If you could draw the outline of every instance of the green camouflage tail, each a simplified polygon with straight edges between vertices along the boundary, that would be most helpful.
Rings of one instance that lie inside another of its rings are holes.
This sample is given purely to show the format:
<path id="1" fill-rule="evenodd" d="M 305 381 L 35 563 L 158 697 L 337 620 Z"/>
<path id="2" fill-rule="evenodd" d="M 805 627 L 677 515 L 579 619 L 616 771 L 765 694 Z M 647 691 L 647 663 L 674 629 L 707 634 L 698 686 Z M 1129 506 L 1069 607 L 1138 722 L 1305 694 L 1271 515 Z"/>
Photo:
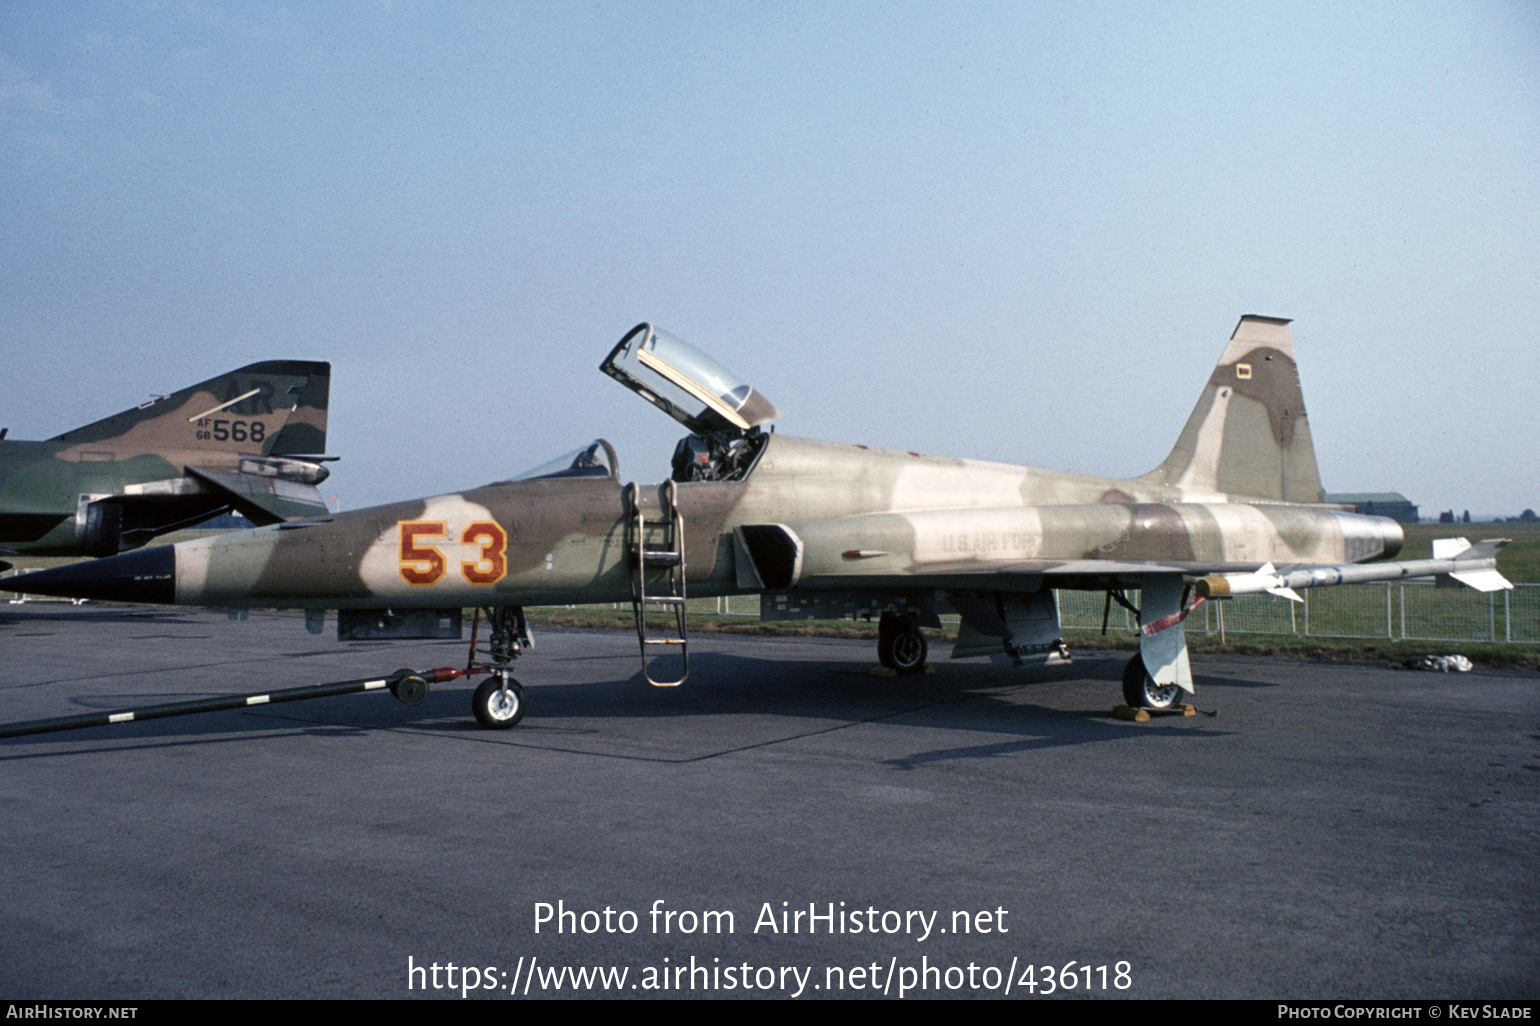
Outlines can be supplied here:
<path id="1" fill-rule="evenodd" d="M 270 455 L 317 455 L 325 452 L 330 365 L 324 362 L 296 361 L 267 361 L 254 363 L 55 437 L 51 441 L 110 450 L 209 450 Z"/>

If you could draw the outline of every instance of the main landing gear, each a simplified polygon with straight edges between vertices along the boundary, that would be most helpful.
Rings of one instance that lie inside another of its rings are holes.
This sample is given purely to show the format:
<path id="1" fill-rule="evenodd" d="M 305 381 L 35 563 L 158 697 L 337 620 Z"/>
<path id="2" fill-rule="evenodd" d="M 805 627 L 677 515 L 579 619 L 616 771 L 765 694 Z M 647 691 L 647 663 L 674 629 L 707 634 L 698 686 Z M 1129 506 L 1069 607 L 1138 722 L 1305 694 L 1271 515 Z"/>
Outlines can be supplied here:
<path id="1" fill-rule="evenodd" d="M 928 643 L 914 618 L 884 611 L 879 619 L 878 656 L 881 665 L 902 675 L 924 672 L 928 651 Z"/>
<path id="2" fill-rule="evenodd" d="M 480 669 L 490 670 L 491 674 L 475 690 L 472 701 L 473 711 L 478 722 L 488 729 L 508 729 L 518 724 L 526 713 L 525 689 L 511 674 L 510 665 L 523 649 L 533 645 L 522 606 L 479 609 L 472 628 L 470 660 L 467 673 Z M 477 629 L 482 611 L 486 616 L 490 629 L 489 645 L 484 651 L 477 652 Z M 477 665 L 476 656 L 481 653 L 488 657 L 491 665 Z"/>
<path id="3" fill-rule="evenodd" d="M 1142 655 L 1136 653 L 1125 666 L 1122 677 L 1122 686 L 1125 702 L 1129 707 L 1157 710 L 1169 709 L 1179 704 L 1182 689 L 1177 684 L 1157 685 L 1146 669 Z"/>

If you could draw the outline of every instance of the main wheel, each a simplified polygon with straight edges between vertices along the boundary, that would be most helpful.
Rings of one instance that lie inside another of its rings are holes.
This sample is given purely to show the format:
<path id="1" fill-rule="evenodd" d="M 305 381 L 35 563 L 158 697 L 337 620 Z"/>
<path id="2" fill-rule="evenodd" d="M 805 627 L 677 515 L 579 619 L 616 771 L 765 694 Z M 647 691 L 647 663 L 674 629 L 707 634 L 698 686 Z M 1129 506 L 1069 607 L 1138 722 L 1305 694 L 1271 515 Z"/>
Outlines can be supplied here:
<path id="1" fill-rule="evenodd" d="M 1174 683 L 1169 685 L 1157 685 L 1146 669 L 1141 655 L 1137 654 L 1126 664 L 1122 677 L 1122 685 L 1125 702 L 1131 707 L 1160 710 L 1170 708 L 1178 703 L 1181 692 L 1180 686 Z"/>
<path id="2" fill-rule="evenodd" d="M 525 712 L 525 700 L 524 689 L 516 680 L 509 678 L 506 690 L 499 676 L 490 676 L 476 688 L 472 701 L 475 717 L 482 726 L 491 729 L 507 729 L 519 724 Z"/>
<path id="3" fill-rule="evenodd" d="M 900 674 L 920 673 L 925 665 L 928 653 L 928 644 L 922 632 L 912 620 L 895 618 L 890 622 L 886 614 L 879 625 L 879 637 L 878 654 L 880 663 Z"/>

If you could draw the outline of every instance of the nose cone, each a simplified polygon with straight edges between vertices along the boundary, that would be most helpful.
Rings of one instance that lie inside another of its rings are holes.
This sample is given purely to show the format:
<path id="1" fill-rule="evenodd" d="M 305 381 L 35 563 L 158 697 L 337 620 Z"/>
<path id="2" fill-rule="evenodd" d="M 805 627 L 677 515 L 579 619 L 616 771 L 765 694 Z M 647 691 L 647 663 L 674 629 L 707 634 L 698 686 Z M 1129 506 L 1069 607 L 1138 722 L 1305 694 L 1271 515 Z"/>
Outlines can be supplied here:
<path id="1" fill-rule="evenodd" d="M 16 576 L 0 580 L 0 589 L 29 594 L 137 603 L 174 604 L 176 600 L 176 560 L 174 547 L 167 545 Z"/>

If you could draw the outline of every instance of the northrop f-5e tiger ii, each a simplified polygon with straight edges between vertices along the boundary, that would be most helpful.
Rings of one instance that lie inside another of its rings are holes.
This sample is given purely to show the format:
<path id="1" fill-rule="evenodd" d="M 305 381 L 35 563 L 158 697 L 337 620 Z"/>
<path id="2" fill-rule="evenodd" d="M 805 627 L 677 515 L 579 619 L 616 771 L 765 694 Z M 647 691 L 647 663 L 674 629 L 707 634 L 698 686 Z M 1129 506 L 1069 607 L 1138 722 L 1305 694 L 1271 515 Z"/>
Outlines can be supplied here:
<path id="1" fill-rule="evenodd" d="M 780 413 L 766 397 L 690 344 L 646 322 L 624 335 L 600 368 L 684 425 L 667 482 L 623 483 L 611 443 L 599 439 L 519 477 L 474 489 L 152 548 L 12 578 L 3 585 L 17 591 L 136 602 L 305 609 L 311 630 L 321 631 L 326 610 L 337 610 L 339 638 L 460 636 L 462 608 L 486 617 L 485 679 L 474 693 L 473 712 L 487 728 L 511 727 L 523 717 L 526 698 L 509 665 L 530 641 L 525 606 L 630 601 L 635 612 L 645 678 L 658 687 L 681 684 L 689 672 L 685 598 L 759 593 L 763 618 L 876 617 L 879 661 L 899 674 L 924 670 L 929 652 L 922 628 L 955 611 L 961 622 L 952 658 L 987 656 L 1015 666 L 1064 658 L 1055 589 L 1096 590 L 1137 613 L 1139 648 L 1122 675 L 1124 698 L 1132 706 L 1168 708 L 1194 689 L 1182 620 L 1205 600 L 1262 592 L 1293 597 L 1302 588 L 1440 574 L 1485 591 L 1511 587 L 1495 569 L 1496 542 L 1442 541 L 1431 560 L 1392 562 L 1404 540 L 1397 522 L 1325 505 L 1287 319 L 1243 316 L 1168 457 L 1147 475 L 1113 479 L 794 437 L 764 430 Z"/>

